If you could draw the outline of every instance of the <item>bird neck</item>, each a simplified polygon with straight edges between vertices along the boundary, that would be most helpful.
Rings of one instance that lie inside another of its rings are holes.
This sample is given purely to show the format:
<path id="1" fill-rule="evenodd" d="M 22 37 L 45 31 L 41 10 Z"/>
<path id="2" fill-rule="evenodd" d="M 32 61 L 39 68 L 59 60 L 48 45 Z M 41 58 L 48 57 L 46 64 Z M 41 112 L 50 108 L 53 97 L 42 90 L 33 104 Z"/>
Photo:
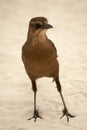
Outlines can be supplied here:
<path id="1" fill-rule="evenodd" d="M 28 41 L 30 42 L 34 40 L 38 40 L 42 43 L 47 39 L 46 30 L 39 32 L 36 34 L 32 33 L 28 33 L 27 40 Z"/>
<path id="2" fill-rule="evenodd" d="M 41 31 L 43 32 L 39 33 L 38 38 L 39 40 L 44 42 L 47 38 L 46 32 L 45 31 Z"/>

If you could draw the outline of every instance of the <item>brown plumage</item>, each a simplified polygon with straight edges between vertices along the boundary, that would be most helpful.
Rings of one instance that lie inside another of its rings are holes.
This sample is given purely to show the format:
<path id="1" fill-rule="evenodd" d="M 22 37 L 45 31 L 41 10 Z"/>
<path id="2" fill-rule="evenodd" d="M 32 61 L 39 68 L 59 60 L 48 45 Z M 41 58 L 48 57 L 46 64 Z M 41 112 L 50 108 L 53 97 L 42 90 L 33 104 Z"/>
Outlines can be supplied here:
<path id="1" fill-rule="evenodd" d="M 63 102 L 64 107 L 63 114 L 62 118 L 65 114 L 67 117 L 67 121 L 69 121 L 69 116 L 72 117 L 73 117 L 72 115 L 68 113 L 68 110 L 65 104 L 65 103 L 61 90 L 61 86 L 59 80 L 59 64 L 57 58 L 57 51 L 52 41 L 48 39 L 47 35 L 46 34 L 47 29 L 49 29 L 53 27 L 49 24 L 47 19 L 43 17 L 34 17 L 36 18 L 32 18 L 29 24 L 29 28 L 27 37 L 27 41 L 25 43 L 22 48 L 22 58 L 25 68 L 26 71 L 28 75 L 31 80 L 32 86 L 32 88 L 34 92 L 34 116 L 31 118 L 29 119 L 35 118 L 35 122 L 37 118 L 42 118 L 39 115 L 39 113 L 36 108 L 36 91 L 37 93 L 36 79 L 43 77 L 52 77 L 56 83 L 57 87 L 57 89 L 59 92 Z"/>

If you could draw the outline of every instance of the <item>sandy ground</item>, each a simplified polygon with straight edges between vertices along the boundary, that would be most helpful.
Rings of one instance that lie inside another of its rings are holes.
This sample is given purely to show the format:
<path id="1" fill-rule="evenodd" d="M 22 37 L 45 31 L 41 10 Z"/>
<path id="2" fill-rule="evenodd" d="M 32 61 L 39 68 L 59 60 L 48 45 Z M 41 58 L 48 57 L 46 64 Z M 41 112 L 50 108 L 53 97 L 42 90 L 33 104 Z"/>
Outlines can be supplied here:
<path id="1" fill-rule="evenodd" d="M 0 0 L 0 130 L 59 130 L 87 130 L 87 0 L 45 0 L 44 1 L 40 0 Z M 38 119 L 36 123 L 33 122 L 33 120 L 29 121 L 27 119 L 32 116 L 33 112 L 33 93 L 31 89 L 31 84 L 29 79 L 25 72 L 24 67 L 21 60 L 21 48 L 24 43 L 26 39 L 28 27 L 29 20 L 35 16 L 44 16 L 48 18 L 50 24 L 54 25 L 54 29 L 48 31 L 48 37 L 53 40 L 57 49 L 59 57 L 60 65 L 60 79 L 62 86 L 63 90 L 63 94 L 65 98 L 67 106 L 70 112 L 76 116 L 75 118 L 71 119 L 69 123 L 66 122 L 66 118 L 59 119 L 62 113 L 63 106 L 58 92 L 57 91 L 54 83 L 52 83 L 52 79 L 47 79 L 45 78 L 38 80 L 37 108 L 38 108 L 43 119 L 41 120 Z"/>

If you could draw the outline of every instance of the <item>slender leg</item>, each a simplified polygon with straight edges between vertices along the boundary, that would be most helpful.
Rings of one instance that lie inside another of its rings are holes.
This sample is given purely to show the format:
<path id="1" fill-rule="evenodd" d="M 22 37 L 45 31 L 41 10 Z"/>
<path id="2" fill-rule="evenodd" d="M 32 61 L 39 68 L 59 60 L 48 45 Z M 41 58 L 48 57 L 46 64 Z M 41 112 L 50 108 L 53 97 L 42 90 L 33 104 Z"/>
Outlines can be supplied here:
<path id="1" fill-rule="evenodd" d="M 32 117 L 27 120 L 30 120 L 34 118 L 34 122 L 36 122 L 36 119 L 39 118 L 43 118 L 41 117 L 40 116 L 38 110 L 36 108 L 36 94 L 37 90 L 36 83 L 35 81 L 32 81 L 32 88 L 34 92 L 34 113 L 33 117 Z"/>
<path id="2" fill-rule="evenodd" d="M 67 108 L 62 94 L 61 85 L 58 79 L 59 78 L 55 79 L 54 79 L 57 85 L 57 89 L 59 92 L 64 106 L 63 113 L 64 114 L 60 117 L 63 118 L 65 115 L 67 118 L 67 122 L 69 122 L 69 117 L 74 118 L 72 117 L 76 117 L 74 116 L 69 113 Z"/>

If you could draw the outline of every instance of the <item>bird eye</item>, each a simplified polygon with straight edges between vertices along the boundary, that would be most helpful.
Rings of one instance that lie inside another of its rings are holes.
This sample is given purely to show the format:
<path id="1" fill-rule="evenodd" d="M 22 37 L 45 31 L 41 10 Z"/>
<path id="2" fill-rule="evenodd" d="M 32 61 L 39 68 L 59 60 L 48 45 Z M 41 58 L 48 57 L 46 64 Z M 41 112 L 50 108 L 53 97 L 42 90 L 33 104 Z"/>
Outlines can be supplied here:
<path id="1" fill-rule="evenodd" d="M 36 29 L 39 29 L 42 25 L 38 23 L 36 23 L 35 26 Z"/>
<path id="2" fill-rule="evenodd" d="M 36 29 L 39 29 L 42 25 L 39 23 L 33 23 L 30 25 Z"/>
<path id="3" fill-rule="evenodd" d="M 31 26 L 35 27 L 35 24 L 32 23 Z"/>

